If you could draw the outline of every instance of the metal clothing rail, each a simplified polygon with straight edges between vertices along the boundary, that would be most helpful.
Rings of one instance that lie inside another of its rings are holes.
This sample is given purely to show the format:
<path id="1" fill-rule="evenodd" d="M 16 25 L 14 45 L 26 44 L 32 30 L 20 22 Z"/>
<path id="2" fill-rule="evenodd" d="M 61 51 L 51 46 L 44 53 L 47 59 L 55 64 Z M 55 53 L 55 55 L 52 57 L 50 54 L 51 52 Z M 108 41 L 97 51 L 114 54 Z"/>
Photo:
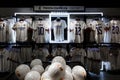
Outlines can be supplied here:
<path id="1" fill-rule="evenodd" d="M 78 47 L 82 46 L 81 47 L 84 45 L 85 46 L 99 46 L 100 47 L 108 45 L 113 46 L 119 46 L 120 48 L 120 43 L 29 43 L 25 42 L 27 43 L 20 43 L 22 44 L 16 43 L 5 43 L 1 44 L 3 43 L 0 44 L 0 48 L 3 48 L 11 46 L 14 47 L 32 47 L 34 45 L 38 46 L 47 45 L 57 45 L 55 46 L 60 45 L 67 45 L 80 46 Z"/>

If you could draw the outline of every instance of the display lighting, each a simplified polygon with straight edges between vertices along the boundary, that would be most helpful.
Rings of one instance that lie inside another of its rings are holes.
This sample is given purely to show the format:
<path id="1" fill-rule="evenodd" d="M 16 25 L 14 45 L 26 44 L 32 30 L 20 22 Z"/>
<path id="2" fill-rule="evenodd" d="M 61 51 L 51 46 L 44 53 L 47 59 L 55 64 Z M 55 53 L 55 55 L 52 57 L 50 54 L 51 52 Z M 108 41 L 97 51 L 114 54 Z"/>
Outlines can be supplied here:
<path id="1" fill-rule="evenodd" d="M 15 11 L 14 16 L 21 15 L 49 15 L 51 13 L 22 13 L 16 12 Z"/>
<path id="2" fill-rule="evenodd" d="M 16 12 L 14 13 L 15 17 L 17 15 L 43 15 L 56 14 L 64 14 L 62 13 L 67 14 L 73 14 L 86 15 L 98 15 L 96 14 L 103 16 L 103 12 L 67 12 L 69 13 L 65 12 L 55 12 L 43 13 L 22 13 Z"/>
<path id="3" fill-rule="evenodd" d="M 79 13 L 75 12 L 77 13 L 72 12 L 74 13 L 70 13 L 68 14 L 72 14 L 85 15 L 98 15 L 96 14 L 103 16 L 103 12 L 77 12 Z"/>

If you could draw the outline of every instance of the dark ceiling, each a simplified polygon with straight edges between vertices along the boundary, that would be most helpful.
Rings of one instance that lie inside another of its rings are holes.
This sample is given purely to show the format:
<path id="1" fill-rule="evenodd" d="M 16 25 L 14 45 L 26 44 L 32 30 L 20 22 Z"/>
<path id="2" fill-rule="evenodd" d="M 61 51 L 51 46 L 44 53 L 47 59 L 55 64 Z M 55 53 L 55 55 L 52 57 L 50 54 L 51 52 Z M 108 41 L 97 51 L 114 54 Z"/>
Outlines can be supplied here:
<path id="1" fill-rule="evenodd" d="M 111 8 L 116 7 L 120 7 L 120 3 L 116 0 L 2 0 L 0 3 L 0 7 L 33 7 L 35 5 L 57 5 L 66 6 L 66 5 L 70 6 L 70 5 L 74 6 L 78 6 L 93 7 L 113 7 Z"/>

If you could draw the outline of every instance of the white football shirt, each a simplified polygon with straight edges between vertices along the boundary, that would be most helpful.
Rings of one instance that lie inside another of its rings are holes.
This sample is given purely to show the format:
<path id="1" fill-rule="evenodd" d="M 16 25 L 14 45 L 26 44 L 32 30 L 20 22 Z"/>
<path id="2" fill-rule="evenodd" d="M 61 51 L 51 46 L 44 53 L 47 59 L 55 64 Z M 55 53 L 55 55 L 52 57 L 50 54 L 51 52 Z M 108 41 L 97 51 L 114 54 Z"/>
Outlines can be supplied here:
<path id="1" fill-rule="evenodd" d="M 93 23 L 93 27 L 95 27 L 95 39 L 97 43 L 99 43 L 103 42 L 104 34 L 104 23 L 103 22 L 99 20 L 94 20 L 96 21 L 93 21 L 92 25 Z"/>
<path id="2" fill-rule="evenodd" d="M 85 29 L 86 28 L 86 25 L 85 22 L 81 20 L 80 21 L 77 21 L 75 20 L 71 22 L 71 26 L 73 30 L 73 32 L 75 36 L 75 40 L 74 41 L 75 43 L 80 43 L 83 42 L 84 39 L 84 35 L 83 35 L 83 29 Z M 72 26 L 73 26 L 73 27 Z M 74 37 L 74 36 L 73 37 Z"/>
<path id="3" fill-rule="evenodd" d="M 111 33 L 111 42 L 114 43 L 119 43 L 120 39 L 120 21 L 118 20 L 112 20 L 110 21 Z"/>
<path id="4" fill-rule="evenodd" d="M 26 41 L 28 37 L 27 33 L 28 31 L 29 26 L 30 27 L 28 23 L 25 21 L 19 21 L 14 24 L 13 28 L 16 32 L 16 41 L 21 41 L 22 42 Z"/>
<path id="5" fill-rule="evenodd" d="M 61 19 L 60 21 L 54 20 L 52 23 L 52 27 L 54 35 L 55 40 L 56 42 L 60 42 L 64 40 L 64 30 L 67 26 L 66 22 L 64 22 L 66 21 Z"/>
<path id="6" fill-rule="evenodd" d="M 33 30 L 33 35 L 32 39 L 35 41 L 37 42 L 35 43 L 45 43 L 46 41 L 45 42 L 46 29 L 48 29 L 48 25 L 47 24 L 49 23 L 44 20 L 40 21 L 38 20 L 33 22 L 33 26 L 34 32 Z"/>

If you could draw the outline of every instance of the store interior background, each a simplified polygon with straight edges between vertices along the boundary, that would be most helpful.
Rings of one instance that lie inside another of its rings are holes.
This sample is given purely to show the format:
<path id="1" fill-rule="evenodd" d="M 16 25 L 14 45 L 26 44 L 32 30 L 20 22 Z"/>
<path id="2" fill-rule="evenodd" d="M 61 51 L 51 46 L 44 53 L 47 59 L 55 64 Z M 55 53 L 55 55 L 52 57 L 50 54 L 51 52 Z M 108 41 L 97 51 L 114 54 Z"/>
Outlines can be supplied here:
<path id="1" fill-rule="evenodd" d="M 85 8 L 85 12 L 103 12 L 104 16 L 113 17 L 118 17 L 116 18 L 120 19 L 120 8 L 91 8 L 87 7 L 89 8 Z M 30 13 L 28 12 L 32 13 L 30 12 L 35 12 L 33 8 L 28 8 L 24 7 L 26 8 L 0 8 L 0 17 L 9 17 L 14 16 L 14 13 L 17 12 Z M 100 77 L 101 79 L 99 80 L 119 80 L 120 78 L 120 76 L 118 75 L 114 75 L 102 73 L 101 72 Z"/>

